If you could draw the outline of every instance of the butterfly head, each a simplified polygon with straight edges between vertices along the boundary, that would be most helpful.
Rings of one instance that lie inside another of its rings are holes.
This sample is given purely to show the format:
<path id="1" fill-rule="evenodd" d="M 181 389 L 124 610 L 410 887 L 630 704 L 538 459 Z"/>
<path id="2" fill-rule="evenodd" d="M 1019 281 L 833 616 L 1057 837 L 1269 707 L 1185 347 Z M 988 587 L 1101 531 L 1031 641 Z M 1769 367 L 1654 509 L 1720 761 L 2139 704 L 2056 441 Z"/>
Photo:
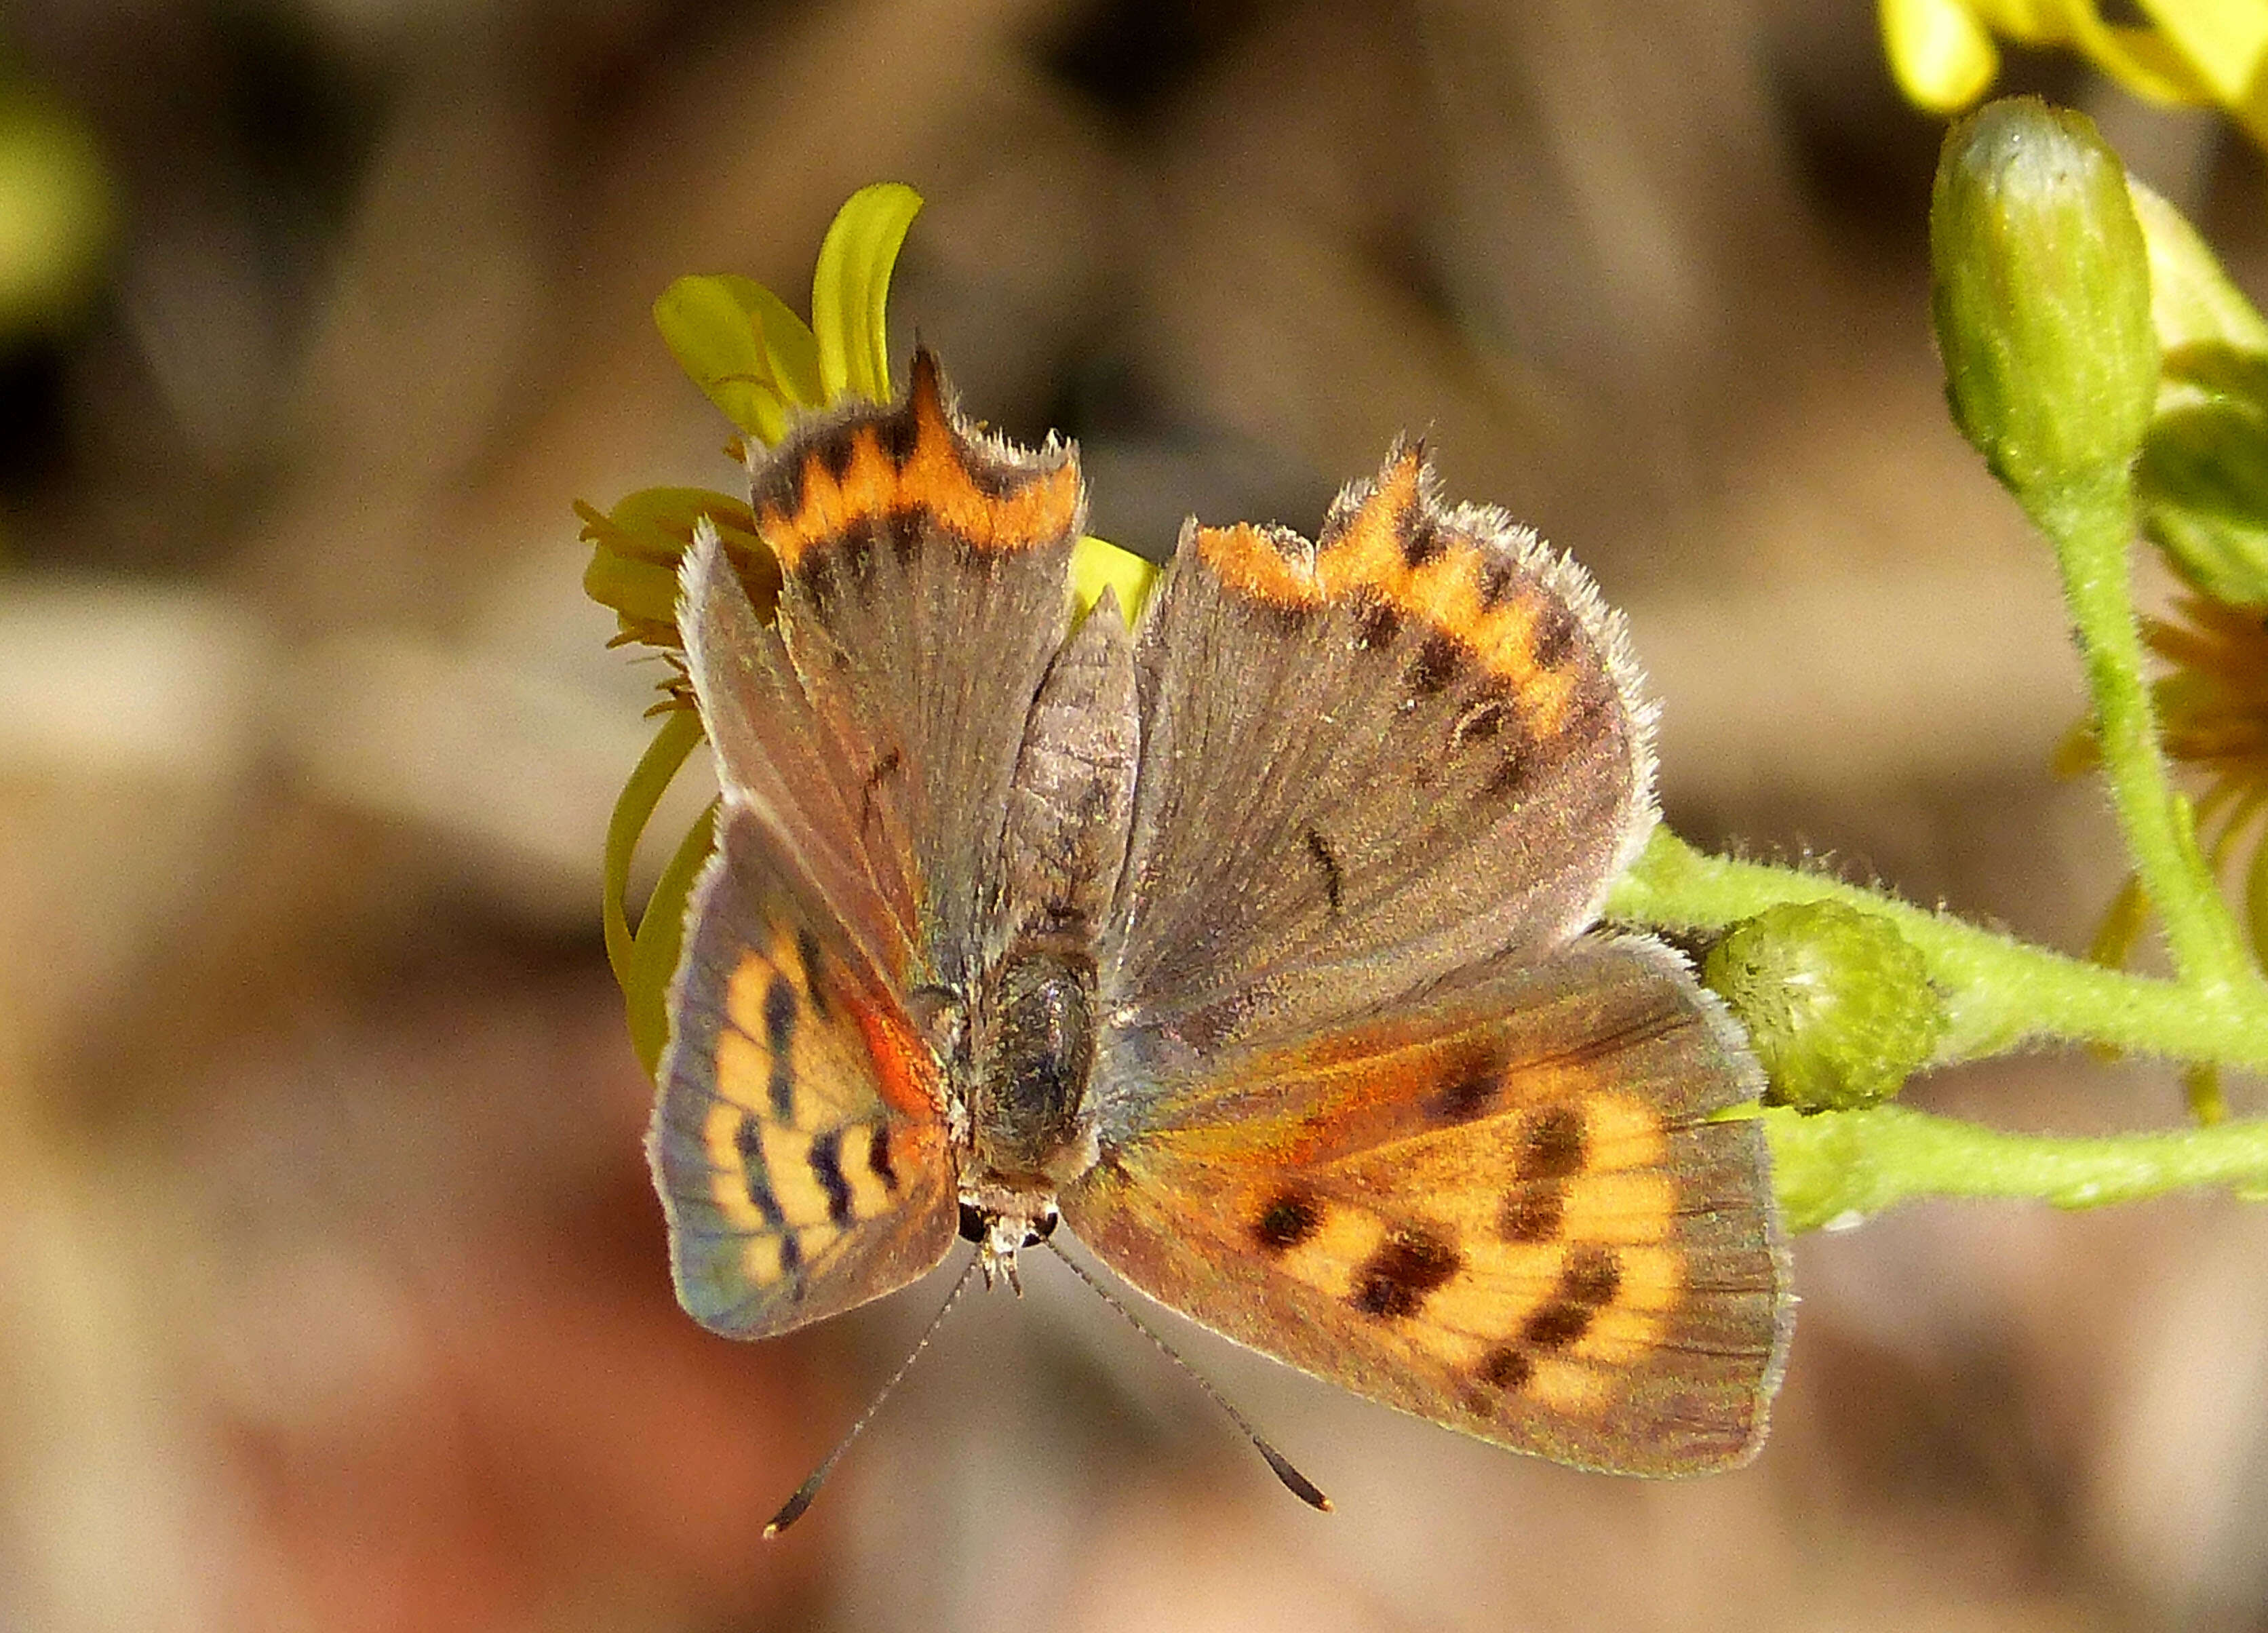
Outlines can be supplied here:
<path id="1" fill-rule="evenodd" d="M 1060 1219 L 1054 1197 L 1035 1198 L 1027 1194 L 1004 1193 L 995 1188 L 964 1188 L 959 1209 L 959 1232 L 962 1239 L 977 1245 L 979 1264 L 988 1288 L 1002 1276 L 1020 1294 L 1016 1257 L 1021 1250 L 1041 1245 L 1053 1234 Z"/>

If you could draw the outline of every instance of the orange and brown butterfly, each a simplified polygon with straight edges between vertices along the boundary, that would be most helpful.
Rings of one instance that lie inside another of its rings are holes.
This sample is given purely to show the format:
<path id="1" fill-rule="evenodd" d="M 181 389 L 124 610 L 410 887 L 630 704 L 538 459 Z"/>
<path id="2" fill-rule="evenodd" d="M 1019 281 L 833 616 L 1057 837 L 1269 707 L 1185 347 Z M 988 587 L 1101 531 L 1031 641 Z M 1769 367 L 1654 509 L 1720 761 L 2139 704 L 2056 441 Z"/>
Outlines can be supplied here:
<path id="1" fill-rule="evenodd" d="M 1739 1465 L 1758 1448 L 1789 1336 L 1787 1270 L 1758 1126 L 1717 1114 L 1759 1093 L 1760 1074 L 1735 1027 L 1668 947 L 1594 927 L 1604 891 L 1653 824 L 1649 708 L 1621 627 L 1580 570 L 1495 509 L 1444 505 L 1413 447 L 1341 496 L 1314 543 L 1283 528 L 1189 526 L 1132 630 L 1110 597 L 1075 620 L 1067 580 L 1085 498 L 1071 447 L 1019 448 L 969 427 L 923 352 L 902 399 L 816 417 L 752 466 L 752 514 L 783 570 L 776 615 L 761 619 L 713 543 L 688 559 L 680 616 L 691 680 L 724 788 L 717 850 L 694 893 L 651 1144 L 684 1306 L 720 1334 L 770 1336 L 851 1308 L 918 1277 L 968 1238 L 989 1280 L 1064 1223 L 1131 1285 L 1214 1331 L 1369 1397 L 1481 1438 L 1595 1470 L 1682 1475 Z"/>

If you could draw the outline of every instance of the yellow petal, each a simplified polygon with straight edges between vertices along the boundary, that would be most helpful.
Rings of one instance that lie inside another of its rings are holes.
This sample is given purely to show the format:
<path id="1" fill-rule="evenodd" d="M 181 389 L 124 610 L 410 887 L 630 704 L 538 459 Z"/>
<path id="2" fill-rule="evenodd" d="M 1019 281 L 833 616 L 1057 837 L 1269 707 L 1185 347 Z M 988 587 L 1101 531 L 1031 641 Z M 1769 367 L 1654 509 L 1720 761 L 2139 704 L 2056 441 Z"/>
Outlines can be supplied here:
<path id="1" fill-rule="evenodd" d="M 886 305 L 891 275 L 904 238 L 924 200 L 913 188 L 899 183 L 876 183 L 859 189 L 839 210 L 824 239 L 814 274 L 812 305 L 820 381 L 827 402 L 850 393 L 876 402 L 887 402 L 893 394 L 889 376 Z"/>
<path id="2" fill-rule="evenodd" d="M 2268 6 L 2257 0 L 2142 0 L 2141 10 L 2154 19 L 2165 40 L 2256 141 L 2268 143 L 2268 87 L 2262 85 L 2262 70 L 2268 63 Z"/>
<path id="3" fill-rule="evenodd" d="M 1075 617 L 1085 618 L 1107 590 L 1116 590 L 1119 607 L 1130 627 L 1134 623 L 1155 584 L 1160 570 L 1157 564 L 1094 536 L 1086 534 L 1075 545 L 1071 570 Z"/>
<path id="4" fill-rule="evenodd" d="M 1983 94 L 1997 73 L 1999 57 L 1990 34 L 1962 0 L 1882 0 L 1878 11 L 1886 53 L 1899 87 L 1908 99 L 1929 112 L 1948 114 L 1964 108 Z"/>
<path id="5" fill-rule="evenodd" d="M 580 536 L 595 548 L 584 580 L 586 594 L 629 620 L 674 628 L 678 562 L 690 544 L 697 520 L 710 520 L 762 615 L 768 617 L 776 602 L 780 577 L 777 563 L 758 536 L 747 502 L 704 488 L 671 487 L 643 489 L 628 496 L 605 514 L 580 503 L 575 507 L 584 523 Z"/>
<path id="6" fill-rule="evenodd" d="M 622 981 L 628 1022 L 634 1048 L 650 1077 L 655 1074 L 667 1036 L 667 992 L 681 952 L 687 904 L 691 889 L 712 849 L 718 805 L 712 802 L 681 841 L 650 895 L 634 938 L 627 976 Z"/>
<path id="7" fill-rule="evenodd" d="M 619 795 L 609 821 L 602 858 L 602 923 L 609 962 L 616 979 L 627 993 L 630 986 L 636 939 L 628 923 L 625 901 L 632 860 L 641 836 L 662 796 L 703 735 L 698 717 L 689 710 L 669 712 Z M 650 900 L 641 931 L 646 928 L 654 906 Z"/>
<path id="8" fill-rule="evenodd" d="M 655 302 L 653 315 L 666 342 L 690 378 L 740 430 L 770 446 L 784 437 L 791 407 L 820 407 L 823 401 L 817 343 L 807 326 L 765 287 L 738 275 L 688 276 L 675 280 Z"/>

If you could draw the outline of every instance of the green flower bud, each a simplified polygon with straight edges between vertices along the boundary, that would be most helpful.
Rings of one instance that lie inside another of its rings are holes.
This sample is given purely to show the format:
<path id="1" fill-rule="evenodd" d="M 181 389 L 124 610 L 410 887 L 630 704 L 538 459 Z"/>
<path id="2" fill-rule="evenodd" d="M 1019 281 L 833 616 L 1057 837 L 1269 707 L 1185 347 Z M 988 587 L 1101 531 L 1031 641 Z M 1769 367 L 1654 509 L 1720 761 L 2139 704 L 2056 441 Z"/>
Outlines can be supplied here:
<path id="1" fill-rule="evenodd" d="M 2154 418 L 2135 472 L 2143 529 L 2191 584 L 2224 606 L 2268 604 L 2268 322 L 2229 278 L 2209 246 L 2173 205 L 2130 177 L 2129 191 L 2149 254 L 2154 324 L 2163 361 Z"/>
<path id="2" fill-rule="evenodd" d="M 2029 508 L 2123 469 L 2133 459 L 2151 420 L 2159 377 L 2146 249 L 2119 162 L 2086 117 L 2026 97 L 1992 102 L 1948 131 L 1933 186 L 1932 211 L 1933 310 L 1954 418 L 1993 472 Z"/>
<path id="3" fill-rule="evenodd" d="M 1765 1100 L 1808 1111 L 1866 1107 L 1890 1096 L 1929 1058 L 1947 1024 L 1943 1002 L 1928 980 L 1924 958 L 1889 921 L 1832 901 L 1777 905 L 1734 927 L 1707 956 L 1702 975 L 1744 1025 L 1769 1079 Z"/>
<path id="4" fill-rule="evenodd" d="M 2190 388 L 2153 422 L 2136 474 L 2145 531 L 2191 584 L 2218 602 L 2234 606 L 2268 605 L 2268 357 L 2203 342 L 2167 355 L 2167 379 Z"/>

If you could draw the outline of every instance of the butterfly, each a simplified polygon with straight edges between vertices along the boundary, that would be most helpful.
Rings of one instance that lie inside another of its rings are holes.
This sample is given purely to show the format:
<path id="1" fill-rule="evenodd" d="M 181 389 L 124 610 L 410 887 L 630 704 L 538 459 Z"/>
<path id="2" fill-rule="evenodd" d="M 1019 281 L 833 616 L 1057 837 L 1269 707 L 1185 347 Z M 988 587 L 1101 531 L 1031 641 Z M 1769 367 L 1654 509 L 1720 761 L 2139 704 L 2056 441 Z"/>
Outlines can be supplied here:
<path id="1" fill-rule="evenodd" d="M 1488 1441 L 1598 1471 L 1682 1475 L 1739 1465 L 1757 1450 L 1789 1338 L 1787 1266 L 1757 1124 L 1715 1116 L 1763 1086 L 1739 1030 L 1668 946 L 1594 928 L 1605 889 L 1653 825 L 1650 710 L 1622 627 L 1580 570 L 1494 508 L 1445 505 L 1420 450 L 1406 444 L 1337 498 L 1315 542 L 1276 526 L 1188 526 L 1132 628 L 1110 594 L 1077 618 L 1067 585 L 1086 500 L 1073 446 L 1020 447 L 971 426 L 923 350 L 901 398 L 815 416 L 751 465 L 752 513 L 780 571 L 776 610 L 762 616 L 707 528 L 683 566 L 680 618 L 687 670 L 722 785 L 715 850 L 692 894 L 649 1144 L 682 1305 L 716 1333 L 758 1339 L 843 1313 L 919 1277 L 967 1239 L 989 1281 L 1064 1224 L 1124 1282 L 1210 1329 L 1362 1395 Z"/>

